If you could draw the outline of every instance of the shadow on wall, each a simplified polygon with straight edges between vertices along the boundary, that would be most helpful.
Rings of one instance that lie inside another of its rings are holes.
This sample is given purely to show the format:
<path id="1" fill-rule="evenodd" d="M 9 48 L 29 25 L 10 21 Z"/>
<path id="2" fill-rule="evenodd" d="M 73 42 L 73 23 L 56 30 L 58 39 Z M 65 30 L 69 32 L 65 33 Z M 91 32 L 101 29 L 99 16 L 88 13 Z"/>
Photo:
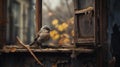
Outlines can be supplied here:
<path id="1" fill-rule="evenodd" d="M 114 4 L 113 4 L 115 11 L 119 11 L 120 13 L 120 0 L 115 0 Z"/>
<path id="2" fill-rule="evenodd" d="M 120 67 L 120 63 L 119 65 L 120 61 L 120 32 L 119 28 L 120 26 L 119 26 L 116 24 L 115 23 L 112 29 L 113 29 L 113 32 L 111 36 L 111 44 L 113 51 L 112 55 L 113 53 L 113 55 L 116 59 L 115 67 Z"/>

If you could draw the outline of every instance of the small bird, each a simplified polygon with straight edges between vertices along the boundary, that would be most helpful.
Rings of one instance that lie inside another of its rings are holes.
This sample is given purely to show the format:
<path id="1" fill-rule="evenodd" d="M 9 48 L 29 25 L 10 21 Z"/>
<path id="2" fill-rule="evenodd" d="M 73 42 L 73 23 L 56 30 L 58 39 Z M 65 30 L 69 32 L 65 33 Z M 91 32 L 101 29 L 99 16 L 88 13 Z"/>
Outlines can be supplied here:
<path id="1" fill-rule="evenodd" d="M 34 40 L 30 45 L 31 46 L 34 44 L 38 44 L 36 45 L 41 46 L 40 44 L 45 42 L 49 40 L 50 38 L 50 32 L 51 30 L 49 26 L 45 25 L 44 25 L 37 34 L 36 38 Z"/>

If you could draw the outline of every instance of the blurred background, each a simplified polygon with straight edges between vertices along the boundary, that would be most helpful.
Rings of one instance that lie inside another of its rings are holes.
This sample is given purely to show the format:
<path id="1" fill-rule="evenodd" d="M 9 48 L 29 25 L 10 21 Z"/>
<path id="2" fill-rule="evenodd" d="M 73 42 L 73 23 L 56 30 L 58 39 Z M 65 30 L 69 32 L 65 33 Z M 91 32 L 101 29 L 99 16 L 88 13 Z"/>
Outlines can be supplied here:
<path id="1" fill-rule="evenodd" d="M 49 42 L 49 45 L 60 45 L 58 46 L 67 45 L 71 45 L 71 44 L 73 40 L 74 32 L 73 28 L 75 27 L 73 27 L 74 21 L 74 17 L 73 19 L 74 13 L 74 9 L 73 0 L 43 0 L 42 5 L 42 24 L 44 25 L 48 25 L 53 29 L 50 33 L 51 39 Z"/>

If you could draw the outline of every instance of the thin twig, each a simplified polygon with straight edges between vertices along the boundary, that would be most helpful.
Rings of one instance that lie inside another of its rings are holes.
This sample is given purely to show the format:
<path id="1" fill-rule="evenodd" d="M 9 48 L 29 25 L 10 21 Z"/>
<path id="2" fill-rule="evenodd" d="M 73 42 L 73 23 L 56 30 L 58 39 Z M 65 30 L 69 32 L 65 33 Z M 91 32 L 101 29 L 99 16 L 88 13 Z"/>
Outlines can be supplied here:
<path id="1" fill-rule="evenodd" d="M 23 43 L 19 38 L 18 36 L 17 38 L 18 42 L 24 47 L 28 50 L 33 57 L 38 63 L 39 64 L 44 67 L 44 66 L 41 62 L 40 60 L 39 62 L 39 60 L 35 55 L 30 48 Z"/>
<path id="2" fill-rule="evenodd" d="M 71 9 L 69 5 L 69 4 L 68 0 L 66 0 L 66 5 L 68 10 L 68 14 L 70 18 L 72 15 L 72 13 L 70 9 Z"/>

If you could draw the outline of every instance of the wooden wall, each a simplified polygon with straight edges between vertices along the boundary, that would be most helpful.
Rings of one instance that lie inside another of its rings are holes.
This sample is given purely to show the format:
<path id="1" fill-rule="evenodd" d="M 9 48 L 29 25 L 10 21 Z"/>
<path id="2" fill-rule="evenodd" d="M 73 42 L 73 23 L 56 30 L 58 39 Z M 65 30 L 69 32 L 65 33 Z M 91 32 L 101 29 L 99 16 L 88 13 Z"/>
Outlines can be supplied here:
<path id="1" fill-rule="evenodd" d="M 79 55 L 75 58 L 71 58 L 71 53 L 35 53 L 36 55 L 39 59 L 45 66 L 46 67 L 96 67 L 96 65 L 95 58 L 93 54 L 81 54 Z M 20 52 L 18 53 L 4 53 L 0 55 L 0 67 L 40 67 L 42 66 L 38 64 L 33 57 L 29 54 L 31 53 L 25 52 Z"/>

